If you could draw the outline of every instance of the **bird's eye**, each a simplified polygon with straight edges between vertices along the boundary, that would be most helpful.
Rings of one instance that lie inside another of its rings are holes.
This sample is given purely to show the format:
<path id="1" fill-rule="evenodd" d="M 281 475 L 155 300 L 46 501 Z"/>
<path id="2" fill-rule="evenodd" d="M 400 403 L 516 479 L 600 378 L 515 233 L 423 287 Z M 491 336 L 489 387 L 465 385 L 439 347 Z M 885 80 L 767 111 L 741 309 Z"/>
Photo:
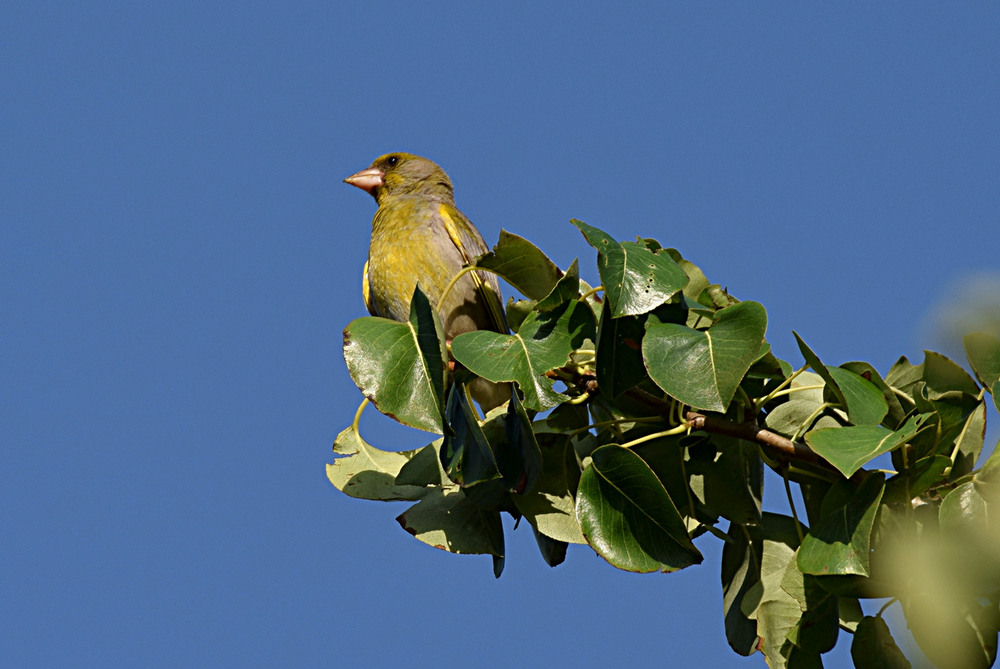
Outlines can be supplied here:
<path id="1" fill-rule="evenodd" d="M 395 166 L 399 161 L 399 157 L 397 156 L 389 156 L 386 160 L 387 165 L 391 166 Z"/>

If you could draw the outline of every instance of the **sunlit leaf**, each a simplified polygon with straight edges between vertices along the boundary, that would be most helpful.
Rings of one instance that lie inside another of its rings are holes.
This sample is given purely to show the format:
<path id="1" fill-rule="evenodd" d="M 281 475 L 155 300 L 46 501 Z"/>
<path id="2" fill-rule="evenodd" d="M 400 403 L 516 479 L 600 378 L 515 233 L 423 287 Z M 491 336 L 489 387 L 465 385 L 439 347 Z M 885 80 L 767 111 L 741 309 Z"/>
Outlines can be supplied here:
<path id="1" fill-rule="evenodd" d="M 350 426 L 336 437 L 333 449 L 335 454 L 342 456 L 327 465 L 327 476 L 333 485 L 350 496 L 364 499 L 390 501 L 399 500 L 418 500 L 426 494 L 428 488 L 412 485 L 399 485 L 395 478 L 402 468 L 425 449 L 418 449 L 400 452 L 386 451 L 374 447 L 362 439 Z"/>
<path id="2" fill-rule="evenodd" d="M 683 520 L 663 486 L 643 460 L 627 449 L 612 445 L 599 448 L 591 454 L 592 462 L 583 472 L 579 485 L 577 503 L 577 516 L 588 543 L 606 560 L 620 569 L 639 572 L 672 571 L 701 562 L 702 556 L 690 541 Z"/>
<path id="3" fill-rule="evenodd" d="M 650 375 L 657 385 L 674 398 L 697 409 L 724 412 L 744 375 L 756 358 L 765 334 L 767 318 L 764 308 L 755 302 L 743 302 L 721 310 L 715 314 L 715 321 L 707 331 L 697 331 L 682 325 L 668 323 L 650 327 L 642 343 L 643 358 Z"/>
<path id="4" fill-rule="evenodd" d="M 352 378 L 360 390 L 383 413 L 407 425 L 440 434 L 445 431 L 444 410 L 444 392 L 447 354 L 439 318 L 418 286 L 412 298 L 409 322 L 400 322 L 378 317 L 362 317 L 351 322 L 344 331 L 344 357 Z"/>
<path id="5" fill-rule="evenodd" d="M 840 481 L 832 487 L 823 503 L 823 515 L 806 536 L 798 553 L 798 565 L 803 573 L 817 575 L 859 575 L 866 576 L 870 575 L 869 558 L 870 540 L 872 528 L 885 485 L 884 474 L 874 473 L 867 477 L 859 487 L 848 481 Z"/>
<path id="6" fill-rule="evenodd" d="M 590 245 L 598 250 L 598 268 L 606 297 L 610 301 L 614 317 L 646 313 L 667 301 L 683 289 L 688 280 L 684 272 L 666 252 L 654 253 L 644 245 L 634 242 L 619 243 L 604 232 L 573 218 L 571 222 L 579 228 Z"/>
<path id="7" fill-rule="evenodd" d="M 524 393 L 524 403 L 526 407 L 539 411 L 551 408 L 568 398 L 553 390 L 553 381 L 545 376 L 546 372 L 565 365 L 571 352 L 582 344 L 584 340 L 595 336 L 595 325 L 590 308 L 575 299 L 549 312 L 532 312 L 521 325 L 516 335 L 508 335 L 481 330 L 460 334 L 452 341 L 452 353 L 457 360 L 478 375 L 495 382 L 516 381 Z"/>
<path id="8" fill-rule="evenodd" d="M 403 528 L 419 540 L 433 547 L 454 553 L 473 554 L 489 554 L 502 557 L 504 553 L 503 532 L 499 512 L 483 509 L 470 501 L 462 490 L 457 488 L 431 488 L 418 503 L 412 506 L 396 519 Z"/>
<path id="9" fill-rule="evenodd" d="M 963 340 L 968 359 L 980 382 L 983 386 L 990 387 L 1000 379 L 1000 338 L 984 332 L 977 332 L 966 335 Z"/>
<path id="10" fill-rule="evenodd" d="M 475 266 L 491 270 L 513 286 L 525 296 L 534 300 L 541 300 L 551 292 L 562 275 L 557 266 L 539 249 L 529 241 L 505 230 L 501 230 L 499 241 L 492 251 L 478 258 Z"/>
<path id="11" fill-rule="evenodd" d="M 881 454 L 889 451 L 905 443 L 917 433 L 926 417 L 923 414 L 909 418 L 899 430 L 891 431 L 883 427 L 871 425 L 813 429 L 804 435 L 805 440 L 811 449 L 833 465 L 847 477 L 851 476 L 866 463 Z"/>

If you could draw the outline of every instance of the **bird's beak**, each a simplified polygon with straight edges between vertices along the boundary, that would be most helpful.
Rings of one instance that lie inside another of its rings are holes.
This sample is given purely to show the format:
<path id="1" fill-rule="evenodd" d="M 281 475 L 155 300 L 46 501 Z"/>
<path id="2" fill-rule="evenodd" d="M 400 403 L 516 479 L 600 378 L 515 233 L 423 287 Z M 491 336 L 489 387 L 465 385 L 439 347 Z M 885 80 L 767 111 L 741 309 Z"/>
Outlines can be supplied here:
<path id="1" fill-rule="evenodd" d="M 371 167 L 358 172 L 344 179 L 344 182 L 359 188 L 371 194 L 375 189 L 384 185 L 384 179 L 385 173 L 381 170 L 375 167 Z"/>

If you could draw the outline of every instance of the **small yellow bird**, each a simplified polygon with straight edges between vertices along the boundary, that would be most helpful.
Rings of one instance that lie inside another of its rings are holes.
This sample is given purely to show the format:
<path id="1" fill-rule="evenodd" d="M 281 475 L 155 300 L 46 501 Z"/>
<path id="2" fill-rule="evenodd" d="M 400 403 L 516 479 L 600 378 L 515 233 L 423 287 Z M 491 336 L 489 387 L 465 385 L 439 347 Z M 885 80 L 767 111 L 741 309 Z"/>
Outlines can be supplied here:
<path id="1" fill-rule="evenodd" d="M 373 220 L 368 260 L 365 265 L 362 283 L 365 304 L 372 315 L 403 321 L 408 321 L 410 302 L 417 283 L 433 305 L 438 304 L 446 288 L 462 267 L 489 250 L 475 226 L 455 205 L 451 180 L 437 164 L 425 158 L 405 153 L 389 153 L 376 159 L 370 167 L 343 180 L 371 194 L 379 205 Z M 464 332 L 480 329 L 508 333 L 497 277 L 485 271 L 468 272 L 449 291 L 439 312 L 447 341 Z M 469 386 L 473 396 L 487 411 L 510 399 L 510 384 L 494 384 L 478 379 Z"/>

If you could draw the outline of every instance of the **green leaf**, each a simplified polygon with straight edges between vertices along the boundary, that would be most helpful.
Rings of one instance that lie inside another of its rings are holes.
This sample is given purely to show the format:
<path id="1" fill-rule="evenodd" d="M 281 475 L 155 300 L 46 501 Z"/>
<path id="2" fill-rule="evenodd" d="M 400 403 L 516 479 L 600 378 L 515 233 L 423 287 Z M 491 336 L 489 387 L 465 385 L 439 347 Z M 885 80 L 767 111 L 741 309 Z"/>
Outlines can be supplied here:
<path id="1" fill-rule="evenodd" d="M 822 517 L 806 536 L 798 553 L 798 565 L 803 573 L 817 575 L 870 575 L 869 555 L 871 531 L 885 485 L 884 474 L 874 473 L 868 476 L 859 487 L 848 481 L 840 481 L 833 486 L 824 500 Z"/>
<path id="2" fill-rule="evenodd" d="M 980 486 L 972 480 L 953 489 L 942 501 L 939 511 L 939 517 L 942 530 L 955 529 L 968 532 L 975 532 L 987 537 L 990 530 L 988 507 L 987 500 L 980 491 Z"/>
<path id="3" fill-rule="evenodd" d="M 594 337 L 595 326 L 590 308 L 576 300 L 566 303 L 549 312 L 532 312 L 521 325 L 516 335 L 508 335 L 482 330 L 460 334 L 452 341 L 452 353 L 458 361 L 476 374 L 495 382 L 516 380 L 525 395 L 524 406 L 537 411 L 550 409 L 568 398 L 553 390 L 553 381 L 545 376 L 546 372 L 561 367 L 568 361 L 570 353 L 581 345 L 585 339 Z"/>
<path id="4" fill-rule="evenodd" d="M 911 665 L 896 644 L 885 621 L 880 617 L 867 616 L 859 623 L 851 645 L 851 654 L 856 669 L 910 669 Z"/>
<path id="5" fill-rule="evenodd" d="M 888 412 L 888 406 L 879 388 L 856 373 L 845 368 L 832 367 L 824 365 L 817 355 L 809 348 L 797 333 L 793 332 L 804 359 L 814 371 L 823 379 L 832 398 L 826 399 L 836 403 L 846 410 L 851 421 L 856 425 L 878 425 Z"/>
<path id="6" fill-rule="evenodd" d="M 559 306 L 569 300 L 579 297 L 580 293 L 580 284 L 578 260 L 574 259 L 567 271 L 558 281 L 549 294 L 537 302 L 535 308 L 540 311 L 549 311 Z"/>
<path id="7" fill-rule="evenodd" d="M 759 539 L 754 544 L 750 544 L 749 533 L 738 523 L 730 523 L 727 533 L 728 540 L 724 543 L 721 564 L 721 577 L 723 589 L 723 605 L 726 637 L 731 648 L 740 655 L 749 656 L 757 650 L 759 641 L 756 620 L 749 618 L 741 609 L 741 604 L 749 591 L 760 579 L 760 565 L 757 556 L 761 553 L 762 543 Z"/>
<path id="8" fill-rule="evenodd" d="M 541 451 L 543 464 L 541 473 L 530 493 L 512 496 L 517 508 L 538 532 L 554 540 L 564 542 L 582 544 L 586 543 L 576 518 L 575 495 L 580 476 L 580 469 L 572 448 L 565 436 L 543 433 L 537 435 Z"/>
<path id="9" fill-rule="evenodd" d="M 502 526 L 499 511 L 485 510 L 470 501 L 463 491 L 457 488 L 431 488 L 420 501 L 398 516 L 396 520 L 404 529 L 419 540 L 433 547 L 450 552 L 464 554 L 489 554 L 500 557 L 504 557 L 504 543 Z"/>
<path id="10" fill-rule="evenodd" d="M 667 301 L 683 289 L 688 280 L 684 272 L 666 252 L 654 253 L 644 245 L 634 242 L 619 243 L 604 232 L 573 218 L 570 222 L 579 228 L 587 240 L 598 252 L 598 268 L 607 299 L 611 302 L 614 317 L 646 313 Z"/>
<path id="11" fill-rule="evenodd" d="M 744 375 L 757 357 L 766 331 L 766 311 L 756 302 L 743 302 L 716 312 L 714 324 L 704 333 L 681 325 L 669 323 L 649 327 L 642 344 L 643 357 L 650 375 L 660 388 L 676 399 L 697 409 L 724 412 Z"/>
<path id="12" fill-rule="evenodd" d="M 742 601 L 741 610 L 744 615 L 757 621 L 757 632 L 762 639 L 761 648 L 770 667 L 786 667 L 786 657 L 781 653 L 787 642 L 787 636 L 801 620 L 802 614 L 799 602 L 782 587 L 789 563 L 794 560 L 798 543 L 794 520 L 788 517 L 765 512 L 760 528 L 747 527 L 754 544 L 759 540 L 761 547 L 757 558 L 760 562 L 760 580 L 748 590 Z"/>
<path id="13" fill-rule="evenodd" d="M 478 258 L 475 265 L 494 272 L 527 297 L 534 300 L 541 300 L 551 292 L 563 274 L 558 268 L 543 252 L 530 242 L 516 234 L 501 230 L 498 243 L 492 251 Z"/>
<path id="14" fill-rule="evenodd" d="M 531 423 L 516 391 L 508 405 L 504 424 L 506 437 L 495 449 L 496 458 L 507 489 L 517 494 L 523 494 L 532 490 L 542 470 L 542 456 L 533 432 Z"/>
<path id="15" fill-rule="evenodd" d="M 879 374 L 870 363 L 860 361 L 843 363 L 841 367 L 857 374 L 874 384 L 881 392 L 887 404 L 888 412 L 882 424 L 891 429 L 897 429 L 905 420 L 906 412 L 903 408 L 899 399 L 885 380 Z"/>
<path id="16" fill-rule="evenodd" d="M 712 514 L 740 524 L 755 524 L 760 521 L 762 508 L 763 465 L 757 445 L 732 437 L 713 434 L 712 443 L 715 448 L 714 457 L 709 459 L 691 458 L 685 468 L 690 478 L 692 491 Z"/>
<path id="17" fill-rule="evenodd" d="M 1000 338 L 984 332 L 977 332 L 966 335 L 963 340 L 968 359 L 980 383 L 985 387 L 990 387 L 1000 379 Z"/>
<path id="18" fill-rule="evenodd" d="M 452 429 L 450 434 L 445 434 L 440 451 L 440 462 L 450 480 L 463 487 L 500 477 L 497 466 L 489 443 L 480 426 L 477 416 L 468 399 L 464 384 L 457 380 L 452 386 L 448 395 L 447 410 L 448 421 Z"/>
<path id="19" fill-rule="evenodd" d="M 883 427 L 869 425 L 814 429 L 804 435 L 805 440 L 812 450 L 836 467 L 848 479 L 866 463 L 881 454 L 892 450 L 910 440 L 917 432 L 926 418 L 926 414 L 911 417 L 899 430 L 891 431 Z"/>
<path id="20" fill-rule="evenodd" d="M 979 388 L 975 381 L 958 364 L 941 354 L 930 351 L 925 351 L 925 358 L 923 366 L 923 379 L 933 392 L 929 394 L 930 399 L 937 399 L 944 394 L 950 391 L 959 391 L 968 395 L 978 396 Z"/>
<path id="21" fill-rule="evenodd" d="M 954 462 L 951 473 L 951 478 L 956 479 L 972 471 L 983 447 L 986 429 L 986 412 L 987 406 L 984 399 L 969 415 L 955 441 Z"/>
<path id="22" fill-rule="evenodd" d="M 878 387 L 855 372 L 839 367 L 827 367 L 828 371 L 841 391 L 846 403 L 846 409 L 851 422 L 857 425 L 879 425 L 888 412 L 888 405 L 881 391 Z"/>
<path id="23" fill-rule="evenodd" d="M 597 333 L 596 371 L 599 388 L 611 398 L 615 399 L 645 380 L 648 376 L 642 357 L 642 340 L 645 334 L 646 316 L 626 316 L 619 318 L 612 318 L 610 303 L 605 301 L 602 308 Z"/>
<path id="24" fill-rule="evenodd" d="M 802 617 L 792 630 L 787 635 L 788 640 L 800 650 L 809 655 L 818 655 L 829 651 L 835 646 L 839 633 L 838 596 L 829 593 L 820 586 L 816 577 L 803 574 L 798 567 L 797 560 L 790 560 L 780 586 L 799 603 Z"/>
<path id="25" fill-rule="evenodd" d="M 568 546 L 567 542 L 555 540 L 540 532 L 536 527 L 532 526 L 533 533 L 542 556 L 547 565 L 551 567 L 555 567 L 564 562 L 566 555 Z"/>
<path id="26" fill-rule="evenodd" d="M 577 513 L 583 533 L 590 545 L 607 561 L 620 569 L 639 572 L 674 571 L 702 561 L 702 556 L 690 541 L 683 520 L 663 486 L 649 467 L 634 453 L 618 446 L 604 446 L 591 453 L 592 463 L 583 471 L 578 490 Z"/>
<path id="27" fill-rule="evenodd" d="M 444 392 L 447 370 L 445 363 L 447 356 L 440 320 L 418 285 L 412 297 L 409 322 L 402 322 L 376 317 L 362 317 L 351 322 L 344 331 L 344 355 L 351 377 L 364 395 L 383 413 L 406 425 L 440 434 L 445 431 L 444 412 Z"/>
<path id="28" fill-rule="evenodd" d="M 400 452 L 386 451 L 375 448 L 362 439 L 353 428 L 349 427 L 341 432 L 336 438 L 333 449 L 335 454 L 342 456 L 327 466 L 328 479 L 338 489 L 350 496 L 363 499 L 386 501 L 417 500 L 424 496 L 428 490 L 424 487 L 397 484 L 396 477 L 401 468 L 430 446 L 424 448 Z"/>
<path id="29" fill-rule="evenodd" d="M 765 417 L 764 424 L 770 430 L 789 438 L 807 428 L 804 424 L 811 416 L 814 421 L 811 426 L 815 428 L 837 428 L 842 426 L 834 417 L 827 415 L 820 415 L 817 420 L 815 413 L 822 403 L 821 399 L 808 399 L 798 397 L 804 393 L 793 394 L 794 398 L 782 403 L 769 412 Z"/>

